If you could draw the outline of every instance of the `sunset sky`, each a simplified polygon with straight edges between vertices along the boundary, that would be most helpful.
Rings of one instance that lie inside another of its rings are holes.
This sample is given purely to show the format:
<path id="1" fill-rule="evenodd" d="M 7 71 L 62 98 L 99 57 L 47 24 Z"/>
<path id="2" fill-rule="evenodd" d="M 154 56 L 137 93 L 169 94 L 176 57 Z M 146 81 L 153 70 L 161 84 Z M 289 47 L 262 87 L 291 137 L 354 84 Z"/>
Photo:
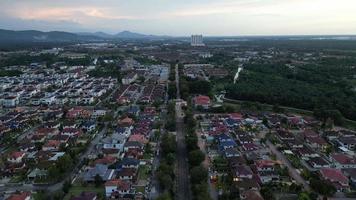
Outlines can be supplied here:
<path id="1" fill-rule="evenodd" d="M 350 0 L 65 0 L 64 0 L 0 0 L 0 28 L 17 30 L 34 29 L 46 31 L 52 30 L 71 31 L 69 32 L 99 31 L 114 33 L 126 30 L 148 34 L 183 36 L 198 33 L 209 35 L 231 36 L 236 35 L 273 35 L 328 34 L 356 34 L 356 0 Z"/>

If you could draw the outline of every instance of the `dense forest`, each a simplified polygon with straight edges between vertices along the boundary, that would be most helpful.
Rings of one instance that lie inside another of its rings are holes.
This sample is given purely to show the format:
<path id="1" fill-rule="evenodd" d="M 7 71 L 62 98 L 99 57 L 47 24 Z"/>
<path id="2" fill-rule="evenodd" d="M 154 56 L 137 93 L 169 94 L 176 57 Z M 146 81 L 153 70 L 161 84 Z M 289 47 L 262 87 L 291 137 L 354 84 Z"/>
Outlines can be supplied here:
<path id="1" fill-rule="evenodd" d="M 287 67 L 286 63 L 281 62 L 267 63 L 260 63 L 248 64 L 241 73 L 237 84 L 226 84 L 226 88 L 228 98 L 261 102 L 261 103 L 276 104 L 310 110 L 329 110 L 340 111 L 344 117 L 354 120 L 356 120 L 356 98 L 355 83 L 356 67 L 352 65 L 356 62 L 356 58 L 352 57 L 346 57 L 344 58 L 321 58 L 315 63 L 291 67 Z"/>

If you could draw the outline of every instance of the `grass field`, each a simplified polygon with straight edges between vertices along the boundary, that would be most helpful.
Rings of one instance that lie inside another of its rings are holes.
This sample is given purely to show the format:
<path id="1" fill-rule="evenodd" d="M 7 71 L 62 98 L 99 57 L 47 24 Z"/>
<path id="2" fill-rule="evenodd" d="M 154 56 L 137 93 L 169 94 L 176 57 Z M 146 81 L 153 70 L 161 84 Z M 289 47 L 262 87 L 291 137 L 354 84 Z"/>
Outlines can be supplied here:
<path id="1" fill-rule="evenodd" d="M 148 178 L 149 167 L 146 165 L 142 166 L 140 166 L 138 172 L 138 180 L 147 180 Z"/>
<path id="2" fill-rule="evenodd" d="M 94 192 L 98 194 L 99 196 L 104 197 L 105 195 L 105 191 L 103 186 L 98 188 L 94 186 L 90 186 L 90 185 L 88 186 L 72 186 L 68 193 L 64 198 L 64 200 L 68 200 L 72 197 L 70 196 L 77 196 L 81 194 L 83 192 Z"/>

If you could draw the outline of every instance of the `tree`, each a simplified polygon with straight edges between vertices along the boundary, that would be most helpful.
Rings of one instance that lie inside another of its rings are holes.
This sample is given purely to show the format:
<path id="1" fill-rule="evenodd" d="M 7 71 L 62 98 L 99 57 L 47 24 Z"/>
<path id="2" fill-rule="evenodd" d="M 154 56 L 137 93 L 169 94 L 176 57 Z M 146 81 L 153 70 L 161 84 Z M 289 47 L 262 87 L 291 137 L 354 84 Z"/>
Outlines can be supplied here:
<path id="1" fill-rule="evenodd" d="M 96 174 L 94 178 L 94 181 L 95 187 L 100 187 L 102 185 L 103 181 L 102 177 L 98 174 Z"/>
<path id="2" fill-rule="evenodd" d="M 194 133 L 188 133 L 185 138 L 186 140 L 187 149 L 190 151 L 195 150 L 199 148 L 197 145 L 198 139 L 197 135 Z"/>
<path id="3" fill-rule="evenodd" d="M 170 154 L 167 154 L 166 158 L 165 158 L 167 162 L 167 164 L 171 165 L 174 163 L 176 156 L 175 158 L 175 154 L 172 153 L 168 153 Z"/>
<path id="4" fill-rule="evenodd" d="M 193 190 L 192 188 L 193 194 L 195 197 L 195 199 L 200 200 L 211 200 L 210 194 L 209 194 L 208 190 L 208 186 L 206 182 L 201 182 L 203 183 L 193 185 Z"/>
<path id="5" fill-rule="evenodd" d="M 260 191 L 261 194 L 265 200 L 272 200 L 274 199 L 272 189 L 271 191 L 271 187 L 267 186 L 263 186 Z"/>
<path id="6" fill-rule="evenodd" d="M 310 186 L 317 192 L 323 195 L 330 196 L 332 196 L 336 191 L 335 187 L 327 182 L 323 180 L 317 179 L 313 177 L 310 181 Z"/>
<path id="7" fill-rule="evenodd" d="M 61 174 L 60 169 L 55 165 L 53 165 L 49 167 L 48 172 L 48 177 L 53 180 L 58 180 L 60 178 Z"/>
<path id="8" fill-rule="evenodd" d="M 190 171 L 191 179 L 191 183 L 194 184 L 198 184 L 202 182 L 206 182 L 208 177 L 208 173 L 207 169 L 206 169 L 202 166 L 195 166 L 197 167 L 193 167 Z"/>
<path id="9" fill-rule="evenodd" d="M 64 155 L 58 159 L 57 164 L 57 165 L 59 168 L 61 173 L 64 173 L 71 169 L 73 165 L 73 160 L 70 155 L 66 154 Z"/>
<path id="10" fill-rule="evenodd" d="M 171 195 L 170 197 L 169 193 L 166 192 L 162 194 L 158 197 L 157 198 L 156 200 L 172 200 Z"/>
<path id="11" fill-rule="evenodd" d="M 194 150 L 189 153 L 188 158 L 190 166 L 197 166 L 201 164 L 205 159 L 205 154 L 200 150 Z"/>
<path id="12" fill-rule="evenodd" d="M 69 181 L 65 181 L 63 185 L 62 190 L 65 194 L 67 194 L 72 186 L 72 185 Z"/>
<path id="13" fill-rule="evenodd" d="M 150 144 L 151 143 L 147 143 L 145 146 L 145 153 L 150 154 L 152 154 L 152 148 Z"/>
<path id="14" fill-rule="evenodd" d="M 300 193 L 298 196 L 298 200 L 311 200 L 311 199 L 308 193 L 304 192 Z"/>

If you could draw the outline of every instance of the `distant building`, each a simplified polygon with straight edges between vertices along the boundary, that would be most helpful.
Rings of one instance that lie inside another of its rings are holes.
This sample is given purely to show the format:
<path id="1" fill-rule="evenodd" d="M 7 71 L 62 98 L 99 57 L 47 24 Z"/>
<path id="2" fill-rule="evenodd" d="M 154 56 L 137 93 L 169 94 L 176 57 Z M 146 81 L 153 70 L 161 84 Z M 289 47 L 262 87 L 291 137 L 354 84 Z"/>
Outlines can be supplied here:
<path id="1" fill-rule="evenodd" d="M 203 36 L 201 35 L 192 35 L 191 38 L 191 46 L 205 46 L 205 44 L 203 42 Z"/>

